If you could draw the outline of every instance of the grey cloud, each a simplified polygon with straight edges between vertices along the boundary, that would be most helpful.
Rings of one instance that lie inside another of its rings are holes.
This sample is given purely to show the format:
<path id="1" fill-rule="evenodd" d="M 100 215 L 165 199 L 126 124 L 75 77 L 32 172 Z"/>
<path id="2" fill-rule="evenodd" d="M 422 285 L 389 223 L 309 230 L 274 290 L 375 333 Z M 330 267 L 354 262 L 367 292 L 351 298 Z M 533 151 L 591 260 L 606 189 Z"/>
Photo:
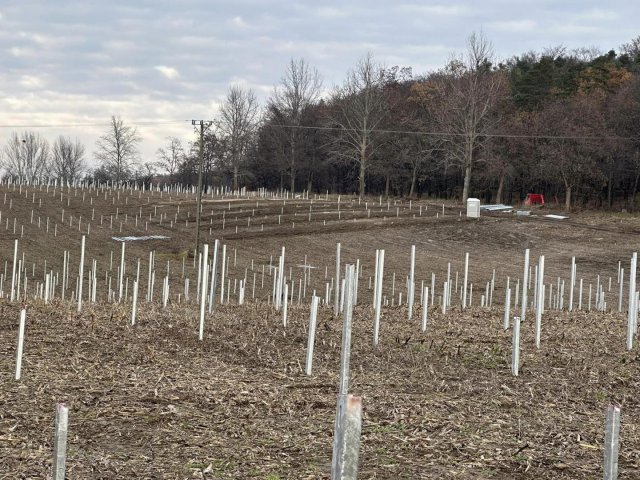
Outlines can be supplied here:
<path id="1" fill-rule="evenodd" d="M 104 121 L 117 112 L 129 119 L 210 118 L 232 82 L 254 88 L 262 99 L 270 95 L 290 58 L 303 56 L 323 74 L 326 88 L 341 83 L 347 70 L 368 50 L 386 65 L 413 66 L 416 75 L 442 66 L 453 51 L 461 51 L 469 32 L 483 28 L 501 58 L 562 43 L 571 48 L 596 44 L 604 50 L 617 47 L 638 34 L 634 19 L 640 17 L 640 6 L 635 2 L 612 0 L 605 5 L 593 0 L 520 0 L 486 0 L 481 7 L 475 2 L 361 0 L 346 2 L 330 1 L 220 0 L 215 2 L 200 0 L 152 0 L 92 2 L 5 0 L 0 11 L 0 57 L 3 67 L 0 73 L 0 125 L 33 120 L 44 123 Z M 173 127 L 142 127 L 145 156 L 151 157 L 167 132 L 190 139 L 192 130 L 179 123 Z M 96 129 L 83 133 L 91 150 Z M 0 128 L 0 143 L 8 132 Z"/>

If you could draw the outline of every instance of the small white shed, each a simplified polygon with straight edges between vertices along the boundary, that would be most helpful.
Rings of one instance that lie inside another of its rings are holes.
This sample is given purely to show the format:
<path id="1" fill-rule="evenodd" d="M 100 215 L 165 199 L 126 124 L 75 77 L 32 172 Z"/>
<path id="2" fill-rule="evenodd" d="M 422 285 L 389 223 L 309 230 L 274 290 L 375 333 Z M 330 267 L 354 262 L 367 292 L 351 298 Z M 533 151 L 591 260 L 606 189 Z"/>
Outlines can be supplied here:
<path id="1" fill-rule="evenodd" d="M 468 198 L 467 203 L 467 217 L 472 218 L 479 218 L 480 216 L 480 200 L 476 198 Z"/>

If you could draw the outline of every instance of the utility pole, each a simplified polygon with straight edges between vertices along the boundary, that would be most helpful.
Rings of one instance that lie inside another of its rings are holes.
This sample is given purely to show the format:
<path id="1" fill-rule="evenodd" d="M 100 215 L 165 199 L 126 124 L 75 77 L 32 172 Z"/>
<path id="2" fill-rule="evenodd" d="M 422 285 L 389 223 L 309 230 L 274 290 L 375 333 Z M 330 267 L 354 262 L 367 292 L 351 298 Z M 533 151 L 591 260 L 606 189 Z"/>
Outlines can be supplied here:
<path id="1" fill-rule="evenodd" d="M 202 190 L 203 159 L 204 155 L 204 128 L 209 126 L 213 123 L 202 120 L 192 120 L 192 126 L 200 125 L 199 154 L 198 180 L 197 191 L 197 201 L 196 224 L 196 237 L 194 258 L 196 261 L 199 253 L 200 230 L 201 212 Z"/>

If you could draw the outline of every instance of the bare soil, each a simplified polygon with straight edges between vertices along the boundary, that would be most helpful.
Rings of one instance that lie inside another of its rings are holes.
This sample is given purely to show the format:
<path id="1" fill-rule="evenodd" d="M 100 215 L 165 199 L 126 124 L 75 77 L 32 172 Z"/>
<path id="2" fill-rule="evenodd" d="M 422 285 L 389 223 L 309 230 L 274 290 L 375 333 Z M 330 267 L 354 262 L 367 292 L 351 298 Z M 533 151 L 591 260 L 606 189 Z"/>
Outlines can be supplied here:
<path id="1" fill-rule="evenodd" d="M 101 305 L 78 314 L 67 305 L 30 305 L 22 381 L 13 380 L 18 307 L 4 303 L 0 323 L 0 379 L 0 471 L 4 478 L 46 478 L 50 471 L 55 403 L 64 401 L 70 408 L 68 479 L 244 478 L 269 479 L 329 478 L 333 423 L 336 405 L 341 326 L 328 309 L 321 309 L 312 376 L 304 375 L 308 307 L 292 307 L 289 327 L 283 329 L 278 313 L 264 305 L 223 307 L 207 320 L 205 341 L 197 341 L 196 312 L 182 307 L 145 307 L 135 327 L 128 325 L 128 308 Z M 619 314 L 551 313 L 545 315 L 541 349 L 534 348 L 532 322 L 523 325 L 521 372 L 517 378 L 510 374 L 511 332 L 501 330 L 501 311 L 484 309 L 446 314 L 431 310 L 427 332 L 420 332 L 416 320 L 407 322 L 405 308 L 389 309 L 383 316 L 380 346 L 372 347 L 371 309 L 361 307 L 356 312 L 352 346 L 350 392 L 362 396 L 364 408 L 360 478 L 532 478 L 594 479 L 601 475 L 605 411 L 609 401 L 622 404 L 620 478 L 635 479 L 640 473 L 640 409 L 637 398 L 640 362 L 636 352 L 625 352 L 625 321 Z"/>
<path id="2" fill-rule="evenodd" d="M 27 194 L 3 185 L 0 195 L 7 194 L 0 221 L 0 250 L 10 277 L 15 237 L 25 255 L 29 289 L 25 302 L 28 314 L 22 380 L 13 380 L 20 303 L 0 300 L 0 479 L 46 478 L 50 475 L 56 401 L 70 406 L 67 472 L 70 479 L 182 479 L 192 478 L 329 479 L 341 336 L 341 319 L 321 307 L 312 377 L 304 375 L 310 289 L 322 296 L 334 273 L 336 242 L 342 244 L 342 263 L 362 261 L 363 269 L 353 335 L 350 392 L 364 398 L 360 478 L 579 479 L 601 478 L 605 413 L 610 402 L 622 405 L 620 479 L 640 477 L 638 384 L 640 362 L 636 350 L 625 352 L 626 313 L 617 313 L 617 262 L 627 269 L 631 253 L 639 249 L 640 218 L 627 214 L 577 213 L 562 221 L 544 219 L 543 214 L 562 212 L 537 208 L 531 218 L 496 213 L 472 221 L 460 215 L 460 206 L 430 202 L 391 202 L 347 200 L 309 201 L 206 199 L 201 231 L 205 241 L 223 239 L 229 256 L 231 285 L 246 274 L 250 285 L 256 273 L 256 300 L 244 306 L 235 305 L 237 295 L 207 318 L 204 342 L 198 342 L 195 300 L 178 305 L 177 297 L 183 290 L 182 264 L 195 292 L 196 275 L 189 252 L 194 242 L 194 196 L 128 193 L 100 192 L 65 189 L 63 196 L 29 187 Z M 578 276 L 588 285 L 612 280 L 612 290 L 604 289 L 613 312 L 545 312 L 541 350 L 534 348 L 531 318 L 522 326 L 521 376 L 511 376 L 511 331 L 501 330 L 505 277 L 522 277 L 523 249 L 532 249 L 532 263 L 545 254 L 547 284 L 560 276 L 568 283 L 572 255 L 576 256 Z M 403 292 L 411 245 L 417 245 L 416 279 L 429 282 L 433 271 L 439 293 L 450 262 L 452 274 L 462 273 L 465 252 L 471 252 L 470 281 L 474 283 L 474 309 L 443 314 L 431 308 L 427 332 L 419 331 L 419 307 L 410 322 L 405 307 L 389 307 L 383 311 L 380 346 L 372 347 L 372 314 L 368 276 L 372 276 L 376 248 L 386 249 L 384 294 L 391 298 L 392 273 L 396 273 L 395 293 Z M 92 258 L 98 260 L 98 304 L 87 303 L 80 314 L 73 304 L 56 299 L 51 306 L 32 296 L 45 271 L 61 272 L 64 249 L 72 253 L 71 269 L 77 273 L 80 239 L 92 214 L 85 277 Z M 130 304 L 106 304 L 106 276 L 115 280 L 121 245 L 112 236 L 162 234 L 172 239 L 126 243 L 127 278 L 133 278 L 138 257 L 142 262 L 140 299 L 146 294 L 146 264 L 150 249 L 156 251 L 155 301 L 138 305 L 138 325 L 129 326 Z M 273 286 L 268 267 L 261 286 L 262 266 L 275 265 L 283 245 L 293 281 L 301 278 L 303 260 L 314 266 L 306 298 L 289 309 L 290 325 L 284 330 L 278 312 L 265 302 Z M 479 308 L 479 295 L 496 269 L 495 308 Z M 165 310 L 159 304 L 161 282 L 168 260 L 172 299 Z M 10 287 L 5 275 L 4 297 Z"/>

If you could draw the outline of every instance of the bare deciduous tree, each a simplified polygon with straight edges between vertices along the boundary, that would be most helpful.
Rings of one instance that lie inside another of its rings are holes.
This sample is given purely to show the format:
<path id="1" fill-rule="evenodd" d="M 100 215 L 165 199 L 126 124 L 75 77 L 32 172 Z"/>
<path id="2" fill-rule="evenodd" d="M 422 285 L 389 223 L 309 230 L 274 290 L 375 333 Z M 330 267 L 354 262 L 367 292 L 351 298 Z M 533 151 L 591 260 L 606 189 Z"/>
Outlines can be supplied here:
<path id="1" fill-rule="evenodd" d="M 506 83 L 503 73 L 492 70 L 494 55 L 491 43 L 482 35 L 473 33 L 468 40 L 466 53 L 462 56 L 451 60 L 444 70 L 435 75 L 432 82 L 433 93 L 429 101 L 429 106 L 436 124 L 444 134 L 443 142 L 450 161 L 460 166 L 464 175 L 462 199 L 464 203 L 469 196 L 470 184 L 477 153 L 486 139 L 486 134 L 497 125 L 499 118 L 496 114 L 495 108 L 505 91 Z"/>
<path id="2" fill-rule="evenodd" d="M 185 154 L 181 141 L 175 137 L 168 137 L 169 143 L 166 148 L 160 148 L 157 150 L 158 160 L 157 165 L 168 173 L 170 177 L 173 177 L 177 172 L 180 165 L 184 162 Z"/>
<path id="3" fill-rule="evenodd" d="M 61 135 L 55 141 L 53 147 L 52 166 L 56 176 L 64 182 L 71 183 L 78 179 L 86 167 L 84 157 L 85 147 L 77 139 L 74 143 L 69 137 L 65 137 Z"/>
<path id="4" fill-rule="evenodd" d="M 113 180 L 117 182 L 121 182 L 128 179 L 131 174 L 132 164 L 138 159 L 138 152 L 137 145 L 141 140 L 136 128 L 126 125 L 120 117 L 112 116 L 109 130 L 96 141 L 97 150 L 94 157 L 101 162 L 103 170 L 108 173 Z"/>
<path id="5" fill-rule="evenodd" d="M 152 184 L 153 180 L 156 175 L 157 171 L 156 169 L 157 165 L 155 162 L 144 162 L 142 163 L 137 163 L 133 168 L 131 174 L 132 179 L 139 185 L 144 185 L 148 186 Z"/>
<path id="6" fill-rule="evenodd" d="M 239 189 L 239 169 L 245 160 L 249 144 L 256 128 L 259 112 L 257 99 L 251 89 L 245 90 L 238 86 L 232 86 L 220 108 L 220 117 L 216 124 L 222 138 L 227 146 L 226 159 L 232 173 L 234 190 Z"/>
<path id="7" fill-rule="evenodd" d="M 586 181 L 594 181 L 601 185 L 606 184 L 606 178 L 597 167 L 598 160 L 603 157 L 609 146 L 602 140 L 589 140 L 590 137 L 608 133 L 599 103 L 603 100 L 598 95 L 590 96 L 585 95 L 566 101 L 559 100 L 549 103 L 538 116 L 536 129 L 547 139 L 539 140 L 539 151 L 545 171 L 550 179 L 561 179 L 565 188 L 565 210 L 570 211 L 574 194 Z M 565 138 L 550 138 L 555 135 Z"/>
<path id="8" fill-rule="evenodd" d="M 385 69 L 374 61 L 372 54 L 368 53 L 361 59 L 353 70 L 349 72 L 345 84 L 334 92 L 332 100 L 333 106 L 330 120 L 332 125 L 337 126 L 342 129 L 332 146 L 332 153 L 338 157 L 354 162 L 358 165 L 358 187 L 360 196 L 364 195 L 366 174 L 370 161 L 377 147 L 376 141 L 378 136 L 377 129 L 388 113 L 388 107 L 384 91 Z"/>
<path id="9" fill-rule="evenodd" d="M 571 51 L 571 56 L 577 59 L 582 62 L 590 62 L 599 57 L 603 54 L 602 50 L 596 46 L 591 46 L 587 47 L 582 47 L 576 48 Z"/>
<path id="10" fill-rule="evenodd" d="M 640 36 L 633 39 L 629 42 L 621 46 L 621 52 L 629 56 L 630 58 L 635 59 L 640 57 Z"/>
<path id="11" fill-rule="evenodd" d="M 309 66 L 304 59 L 295 60 L 291 59 L 284 76 L 281 81 L 280 86 L 276 88 L 273 95 L 269 101 L 269 107 L 275 116 L 281 119 L 289 129 L 287 133 L 290 177 L 290 187 L 292 194 L 295 190 L 295 184 L 299 153 L 299 145 L 303 135 L 299 128 L 302 122 L 304 111 L 319 99 L 322 86 L 322 81 L 316 69 Z"/>
<path id="12" fill-rule="evenodd" d="M 20 135 L 16 132 L 12 133 L 7 143 L 4 148 L 4 158 L 3 165 L 9 174 L 27 182 L 33 182 L 42 179 L 47 176 L 50 162 L 50 152 L 49 145 L 46 139 L 39 134 L 32 131 L 25 131 Z"/>

